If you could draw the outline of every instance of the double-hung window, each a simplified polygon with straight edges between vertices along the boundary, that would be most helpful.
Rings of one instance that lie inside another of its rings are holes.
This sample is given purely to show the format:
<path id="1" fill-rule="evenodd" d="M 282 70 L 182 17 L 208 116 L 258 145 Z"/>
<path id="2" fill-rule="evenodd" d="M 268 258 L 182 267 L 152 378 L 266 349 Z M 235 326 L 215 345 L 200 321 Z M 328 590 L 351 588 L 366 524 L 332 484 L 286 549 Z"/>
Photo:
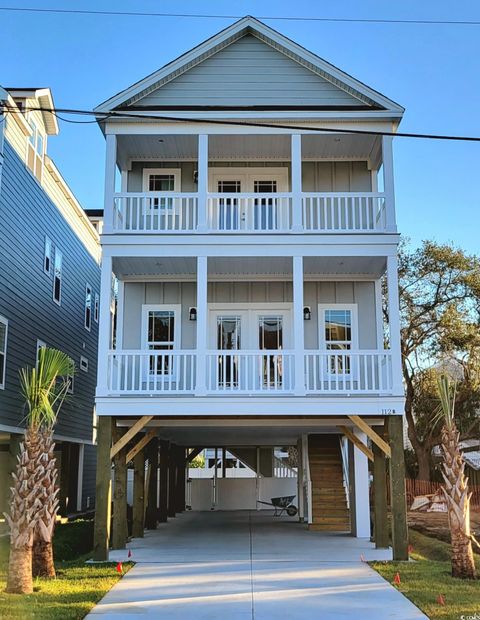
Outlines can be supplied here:
<path id="1" fill-rule="evenodd" d="M 53 298 L 55 302 L 59 305 L 61 304 L 62 288 L 63 255 L 61 251 L 55 246 L 54 269 L 53 292 Z"/>
<path id="2" fill-rule="evenodd" d="M 163 169 L 144 169 L 143 183 L 144 191 L 153 194 L 163 194 L 158 196 L 153 195 L 148 202 L 150 212 L 159 214 L 173 211 L 175 206 L 175 201 L 173 197 L 169 197 L 167 193 L 171 193 L 180 191 L 180 169 Z"/>
<path id="3" fill-rule="evenodd" d="M 52 245 L 51 240 L 47 237 L 45 237 L 44 250 L 44 262 L 43 266 L 45 274 L 49 274 L 51 270 L 52 247 Z"/>
<path id="4" fill-rule="evenodd" d="M 174 372 L 173 356 L 168 353 L 178 347 L 180 340 L 180 306 L 146 305 L 143 308 L 143 343 L 145 348 L 153 353 L 149 355 L 148 370 L 150 375 L 171 376 Z"/>
<path id="5" fill-rule="evenodd" d="M 27 165 L 31 171 L 40 182 L 41 182 L 43 165 L 44 155 L 45 139 L 38 126 L 32 118 L 28 120 L 31 131 L 28 141 L 27 148 Z"/>
<path id="6" fill-rule="evenodd" d="M 5 388 L 6 362 L 7 345 L 8 327 L 8 321 L 4 317 L 0 316 L 0 390 Z"/>
<path id="7" fill-rule="evenodd" d="M 98 323 L 99 317 L 99 295 L 100 294 L 96 293 L 94 299 L 94 320 L 97 324 Z"/>
<path id="8" fill-rule="evenodd" d="M 327 369 L 327 373 L 337 375 L 350 375 L 352 372 L 352 363 L 351 356 L 346 352 L 356 348 L 357 344 L 357 313 L 355 304 L 334 304 L 326 306 L 319 305 L 320 341 L 322 348 L 333 353 L 328 356 Z"/>
<path id="9" fill-rule="evenodd" d="M 92 292 L 91 288 L 89 284 L 87 284 L 85 290 L 85 303 L 84 320 L 84 324 L 85 328 L 89 331 L 91 330 L 92 312 Z"/>

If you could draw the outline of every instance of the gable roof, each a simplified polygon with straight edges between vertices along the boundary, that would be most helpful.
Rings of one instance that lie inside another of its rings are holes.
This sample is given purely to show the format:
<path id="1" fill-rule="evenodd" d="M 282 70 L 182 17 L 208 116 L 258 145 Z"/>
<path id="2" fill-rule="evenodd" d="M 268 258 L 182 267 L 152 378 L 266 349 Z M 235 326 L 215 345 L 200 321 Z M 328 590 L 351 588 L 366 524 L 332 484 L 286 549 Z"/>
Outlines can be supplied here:
<path id="1" fill-rule="evenodd" d="M 395 116 L 401 116 L 404 110 L 400 105 L 362 83 L 251 16 L 246 16 L 150 75 L 94 108 L 96 113 L 104 113 L 114 110 L 139 109 L 153 109 L 152 102 L 148 96 L 217 54 L 242 38 L 251 35 L 313 74 L 317 75 L 319 79 L 332 85 L 345 95 L 344 110 L 349 98 L 356 103 L 357 109 L 368 109 L 388 112 Z M 234 105 L 236 110 L 243 106 Z M 145 105 L 139 103 L 145 98 Z M 300 108 L 309 106 L 296 106 Z"/>
<path id="2" fill-rule="evenodd" d="M 58 121 L 54 113 L 50 112 L 50 110 L 54 110 L 54 104 L 52 94 L 50 88 L 46 87 L 23 87 L 21 88 L 5 87 L 5 89 L 13 99 L 36 99 L 40 108 L 42 109 L 42 117 L 48 135 L 58 135 L 59 131 Z"/>

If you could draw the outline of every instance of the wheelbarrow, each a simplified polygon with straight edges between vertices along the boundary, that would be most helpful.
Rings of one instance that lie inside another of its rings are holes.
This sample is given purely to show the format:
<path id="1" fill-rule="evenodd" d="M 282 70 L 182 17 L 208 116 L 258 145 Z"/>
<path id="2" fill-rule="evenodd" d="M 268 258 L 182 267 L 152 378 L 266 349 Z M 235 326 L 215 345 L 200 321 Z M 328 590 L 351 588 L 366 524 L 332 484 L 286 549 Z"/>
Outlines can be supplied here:
<path id="1" fill-rule="evenodd" d="M 287 515 L 292 517 L 296 515 L 298 511 L 297 507 L 292 503 L 295 497 L 295 495 L 292 496 L 286 496 L 271 498 L 271 502 L 260 501 L 262 500 L 257 500 L 257 502 L 262 504 L 272 506 L 274 509 L 274 516 L 280 516 L 286 511 Z"/>

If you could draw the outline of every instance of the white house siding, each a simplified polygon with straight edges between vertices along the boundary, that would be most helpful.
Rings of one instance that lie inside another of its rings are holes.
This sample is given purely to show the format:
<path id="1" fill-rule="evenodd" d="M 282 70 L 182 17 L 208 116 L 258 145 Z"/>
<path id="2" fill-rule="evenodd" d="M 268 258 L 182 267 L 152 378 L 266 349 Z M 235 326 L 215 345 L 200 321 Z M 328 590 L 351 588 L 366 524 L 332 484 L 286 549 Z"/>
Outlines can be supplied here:
<path id="1" fill-rule="evenodd" d="M 189 308 L 196 305 L 196 285 L 192 282 L 177 283 L 173 282 L 126 282 L 124 289 L 124 312 L 123 349 L 141 349 L 141 313 L 143 304 L 182 304 L 181 347 L 187 349 L 195 348 L 196 340 L 196 323 L 189 320 Z M 312 319 L 305 322 L 305 337 L 306 347 L 312 349 L 318 347 L 318 304 L 332 303 L 357 303 L 358 315 L 359 347 L 365 349 L 376 349 L 376 322 L 374 288 L 374 283 L 365 281 L 349 282 L 307 282 L 304 288 L 304 303 L 312 308 Z M 214 282 L 209 284 L 208 303 L 257 303 L 273 304 L 293 301 L 292 286 L 291 282 Z"/>
<path id="2" fill-rule="evenodd" d="M 367 167 L 367 161 L 305 161 L 302 166 L 302 189 L 306 192 L 367 192 L 372 191 L 371 172 Z M 132 162 L 132 168 L 128 175 L 127 192 L 143 192 L 143 170 L 150 168 L 177 168 L 181 170 L 181 183 L 180 192 L 197 192 L 197 186 L 194 182 L 194 173 L 197 168 L 197 162 Z M 275 162 L 243 161 L 221 162 L 210 161 L 209 166 L 211 173 L 214 168 L 225 168 L 232 167 L 237 168 L 284 167 L 288 169 L 288 176 L 290 180 L 290 162 L 273 161 Z"/>
<path id="3" fill-rule="evenodd" d="M 247 35 L 212 56 L 141 99 L 137 104 L 144 106 L 167 105 L 236 106 L 260 105 L 291 106 L 319 105 L 338 106 L 345 105 L 362 106 L 362 102 L 251 35 Z"/>

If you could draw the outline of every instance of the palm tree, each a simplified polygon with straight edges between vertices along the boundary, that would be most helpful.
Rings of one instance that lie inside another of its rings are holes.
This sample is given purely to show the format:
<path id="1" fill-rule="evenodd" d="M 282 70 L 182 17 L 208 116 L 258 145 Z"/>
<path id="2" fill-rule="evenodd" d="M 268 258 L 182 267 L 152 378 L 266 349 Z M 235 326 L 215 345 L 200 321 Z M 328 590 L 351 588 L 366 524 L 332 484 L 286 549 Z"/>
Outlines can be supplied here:
<path id="1" fill-rule="evenodd" d="M 20 449 L 11 500 L 10 514 L 6 516 L 10 529 L 11 545 L 7 586 L 9 592 L 27 593 L 32 591 L 32 548 L 34 548 L 35 564 L 35 575 L 56 576 L 53 561 L 52 538 L 58 507 L 57 471 L 54 455 L 53 429 L 60 409 L 65 399 L 74 370 L 73 361 L 62 352 L 54 349 L 42 348 L 39 352 L 37 367 L 20 370 L 21 391 L 25 402 L 26 412 L 26 428 L 24 440 Z"/>
<path id="2" fill-rule="evenodd" d="M 470 503 L 471 495 L 468 491 L 468 481 L 464 473 L 465 464 L 459 442 L 459 434 L 455 420 L 455 384 L 451 384 L 447 375 L 443 374 L 438 376 L 437 382 L 440 402 L 438 417 L 443 423 L 441 434 L 441 448 L 443 453 L 442 474 L 445 483 L 442 489 L 447 504 L 449 528 L 450 527 L 452 556 L 451 555 L 452 576 L 464 579 L 474 579 L 476 575 L 472 547 L 472 541 L 476 542 L 470 531 Z"/>

